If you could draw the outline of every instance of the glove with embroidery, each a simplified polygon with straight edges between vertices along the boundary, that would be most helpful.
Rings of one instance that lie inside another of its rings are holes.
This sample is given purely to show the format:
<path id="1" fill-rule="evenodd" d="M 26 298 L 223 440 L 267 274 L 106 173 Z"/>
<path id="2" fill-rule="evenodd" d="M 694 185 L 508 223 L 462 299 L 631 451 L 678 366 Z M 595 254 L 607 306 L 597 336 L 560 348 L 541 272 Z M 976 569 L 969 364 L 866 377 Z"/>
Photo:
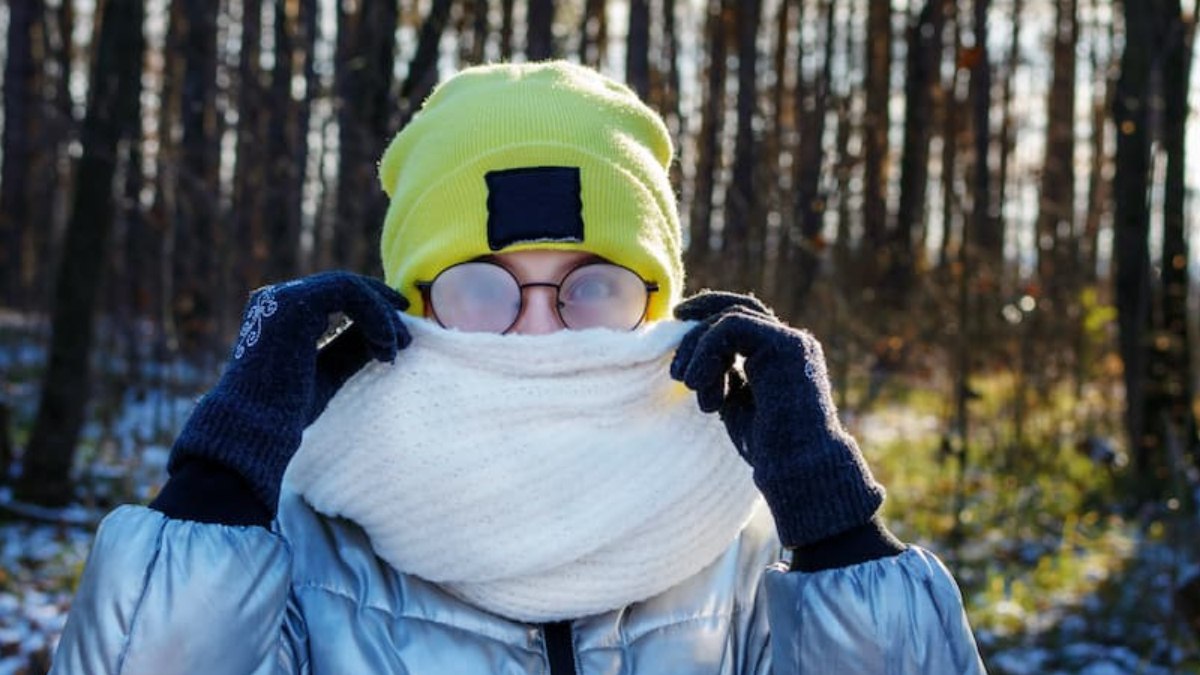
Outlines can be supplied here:
<path id="1" fill-rule="evenodd" d="M 284 470 L 301 443 L 302 431 L 316 418 L 339 387 L 372 358 L 390 363 L 411 339 L 398 314 L 409 306 L 405 298 L 379 280 L 335 270 L 259 289 L 250 298 L 234 351 L 218 384 L 201 399 L 174 444 L 168 468 L 171 479 L 151 506 L 173 517 L 230 524 L 263 523 L 275 514 Z M 317 342 L 325 334 L 331 314 L 343 313 L 354 324 L 320 351 Z M 247 488 L 257 502 L 247 515 Z M 240 502 L 241 508 L 230 507 L 230 502 Z"/>
<path id="2" fill-rule="evenodd" d="M 799 550 L 865 530 L 871 532 L 865 554 L 859 550 L 857 560 L 886 555 L 903 549 L 873 518 L 884 498 L 884 489 L 874 479 L 856 443 L 838 422 L 821 345 L 810 333 L 787 326 L 754 297 L 721 292 L 704 292 L 681 303 L 675 310 L 676 318 L 701 322 L 684 337 L 671 364 L 671 376 L 695 391 L 702 411 L 718 412 L 739 452 L 753 469 L 753 478 L 772 511 L 783 545 Z M 744 358 L 741 369 L 734 366 L 736 357 Z M 850 545 L 862 547 L 862 536 Z"/>

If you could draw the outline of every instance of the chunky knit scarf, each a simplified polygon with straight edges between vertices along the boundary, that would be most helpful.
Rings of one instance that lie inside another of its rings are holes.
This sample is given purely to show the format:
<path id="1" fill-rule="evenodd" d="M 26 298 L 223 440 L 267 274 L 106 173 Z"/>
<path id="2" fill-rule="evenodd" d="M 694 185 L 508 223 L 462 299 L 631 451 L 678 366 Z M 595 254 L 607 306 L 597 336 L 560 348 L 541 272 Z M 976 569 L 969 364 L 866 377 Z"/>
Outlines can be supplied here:
<path id="1" fill-rule="evenodd" d="M 599 613 L 656 595 L 703 569 L 736 539 L 759 497 L 747 468 L 718 418 L 700 413 L 693 394 L 667 376 L 670 358 L 689 325 L 666 320 L 632 333 L 593 330 L 538 336 L 469 334 L 442 329 L 422 319 L 408 321 L 414 342 L 391 365 L 374 362 L 347 382 L 307 432 L 285 478 L 285 488 L 302 495 L 319 513 L 351 519 L 365 529 L 377 554 L 394 568 L 437 583 L 475 606 L 521 621 L 550 621 Z"/>

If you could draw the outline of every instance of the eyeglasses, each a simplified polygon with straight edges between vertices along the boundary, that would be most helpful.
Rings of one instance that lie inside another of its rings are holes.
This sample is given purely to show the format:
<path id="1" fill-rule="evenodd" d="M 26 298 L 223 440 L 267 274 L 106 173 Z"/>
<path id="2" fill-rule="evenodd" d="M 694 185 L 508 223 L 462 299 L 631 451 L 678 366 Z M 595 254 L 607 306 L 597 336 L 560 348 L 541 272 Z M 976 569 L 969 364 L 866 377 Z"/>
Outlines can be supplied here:
<path id="1" fill-rule="evenodd" d="M 648 307 L 650 294 L 659 290 L 656 283 L 646 281 L 628 268 L 606 262 L 587 262 L 569 271 L 559 283 L 539 282 L 521 284 L 511 271 L 495 262 L 471 261 L 446 268 L 430 282 L 416 282 L 433 317 L 441 326 L 468 332 L 508 333 L 515 325 L 524 307 L 524 289 L 534 287 L 555 288 L 555 308 L 561 322 L 567 329 L 608 328 L 618 330 L 632 330 L 642 323 Z"/>

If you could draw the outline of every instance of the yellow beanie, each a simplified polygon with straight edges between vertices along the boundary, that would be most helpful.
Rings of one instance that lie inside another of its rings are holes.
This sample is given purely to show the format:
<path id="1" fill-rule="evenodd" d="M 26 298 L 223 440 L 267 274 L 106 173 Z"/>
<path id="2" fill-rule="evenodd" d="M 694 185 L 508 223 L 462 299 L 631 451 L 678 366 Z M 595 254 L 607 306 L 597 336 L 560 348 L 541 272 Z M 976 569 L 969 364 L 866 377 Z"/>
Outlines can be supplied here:
<path id="1" fill-rule="evenodd" d="M 629 89 L 589 68 L 560 61 L 524 64 L 498 64 L 465 69 L 437 87 L 414 118 L 390 143 L 380 163 L 380 181 L 390 200 L 382 231 L 381 252 L 386 282 L 411 300 L 410 313 L 424 314 L 423 301 L 414 283 L 430 280 L 450 265 L 503 250 L 552 249 L 591 252 L 631 269 L 661 289 L 652 295 L 648 318 L 666 318 L 683 291 L 679 216 L 668 173 L 673 151 L 665 123 Z"/>

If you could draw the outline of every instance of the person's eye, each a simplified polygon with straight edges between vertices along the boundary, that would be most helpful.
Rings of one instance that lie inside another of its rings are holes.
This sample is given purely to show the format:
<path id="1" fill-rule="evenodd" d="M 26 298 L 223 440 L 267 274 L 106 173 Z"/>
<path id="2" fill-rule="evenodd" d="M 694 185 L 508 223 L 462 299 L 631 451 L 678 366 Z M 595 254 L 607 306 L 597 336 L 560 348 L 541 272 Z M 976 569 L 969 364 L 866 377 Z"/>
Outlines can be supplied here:
<path id="1" fill-rule="evenodd" d="M 568 287 L 564 288 L 563 300 L 568 303 L 593 303 L 607 301 L 618 295 L 618 290 L 612 280 L 598 274 L 587 274 L 578 279 L 572 281 Z"/>
<path id="2" fill-rule="evenodd" d="M 459 302 L 467 306 L 478 308 L 484 308 L 497 307 L 520 304 L 520 296 L 515 296 L 505 288 L 495 284 L 475 284 L 461 290 Z"/>

